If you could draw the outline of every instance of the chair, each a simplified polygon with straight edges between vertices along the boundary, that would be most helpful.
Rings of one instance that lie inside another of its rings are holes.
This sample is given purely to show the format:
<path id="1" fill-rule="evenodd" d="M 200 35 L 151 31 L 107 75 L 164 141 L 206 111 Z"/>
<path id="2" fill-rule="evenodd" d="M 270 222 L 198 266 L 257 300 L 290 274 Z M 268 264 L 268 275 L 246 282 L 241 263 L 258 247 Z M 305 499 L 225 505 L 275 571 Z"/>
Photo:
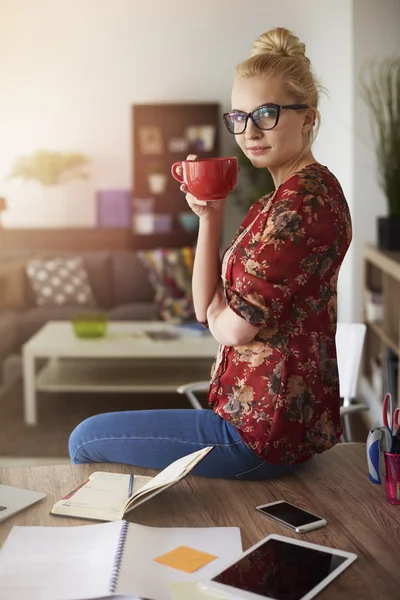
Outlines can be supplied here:
<path id="1" fill-rule="evenodd" d="M 351 441 L 351 432 L 349 418 L 349 414 L 370 409 L 366 404 L 352 404 L 352 400 L 356 398 L 359 374 L 366 330 L 365 324 L 359 323 L 337 323 L 336 343 L 340 388 L 340 395 L 343 399 L 343 403 L 340 410 L 340 414 L 343 419 L 345 432 L 342 437 L 344 441 Z M 196 396 L 196 392 L 206 392 L 209 388 L 209 381 L 200 381 L 183 385 L 177 388 L 177 392 L 186 396 L 194 409 L 202 409 L 202 406 Z"/>
<path id="2" fill-rule="evenodd" d="M 345 434 L 343 437 L 346 441 L 351 441 L 351 431 L 350 427 L 349 414 L 370 409 L 366 404 L 352 404 L 352 400 L 356 398 L 359 375 L 366 331 L 366 325 L 362 323 L 338 323 L 336 337 L 336 346 L 339 375 L 340 395 L 343 400 L 340 413 L 343 419 Z"/>

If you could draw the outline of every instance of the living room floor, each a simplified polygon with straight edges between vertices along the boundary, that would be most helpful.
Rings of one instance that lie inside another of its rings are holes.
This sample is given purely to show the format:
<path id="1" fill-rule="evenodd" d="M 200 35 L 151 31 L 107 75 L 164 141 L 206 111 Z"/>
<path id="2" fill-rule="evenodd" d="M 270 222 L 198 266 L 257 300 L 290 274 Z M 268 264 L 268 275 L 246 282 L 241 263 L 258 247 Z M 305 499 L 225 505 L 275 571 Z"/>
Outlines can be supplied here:
<path id="1" fill-rule="evenodd" d="M 173 393 L 159 394 L 125 394 L 65 393 L 61 394 L 49 393 L 38 394 L 38 423 L 35 427 L 24 424 L 22 400 L 23 396 L 22 384 L 19 382 L 0 390 L 0 421 L 1 425 L 0 448 L 0 466 L 28 466 L 69 463 L 68 452 L 68 442 L 69 434 L 79 422 L 94 414 L 119 410 L 182 408 L 190 410 L 189 405 L 185 397 Z M 353 442 L 365 442 L 368 433 L 359 412 L 350 415 Z M 198 396 L 202 404 L 206 408 L 206 395 Z"/>

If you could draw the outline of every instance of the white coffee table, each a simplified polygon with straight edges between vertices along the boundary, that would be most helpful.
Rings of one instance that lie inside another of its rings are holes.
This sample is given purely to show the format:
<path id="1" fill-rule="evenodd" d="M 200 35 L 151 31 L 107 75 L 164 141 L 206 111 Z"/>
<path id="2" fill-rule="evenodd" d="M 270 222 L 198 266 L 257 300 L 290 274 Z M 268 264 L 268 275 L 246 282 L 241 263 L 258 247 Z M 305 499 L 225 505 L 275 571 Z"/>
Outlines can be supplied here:
<path id="1" fill-rule="evenodd" d="M 81 339 L 76 337 L 69 322 L 61 321 L 52 321 L 43 326 L 23 347 L 24 407 L 24 419 L 27 424 L 33 425 L 37 424 L 37 391 L 67 392 L 174 392 L 179 385 L 209 378 L 210 368 L 217 351 L 218 343 L 208 334 L 202 335 L 196 332 L 181 332 L 178 339 L 154 340 L 145 332 L 161 332 L 175 330 L 174 326 L 163 322 L 110 322 L 106 337 L 96 339 Z M 37 372 L 37 359 L 47 359 L 45 365 Z"/>

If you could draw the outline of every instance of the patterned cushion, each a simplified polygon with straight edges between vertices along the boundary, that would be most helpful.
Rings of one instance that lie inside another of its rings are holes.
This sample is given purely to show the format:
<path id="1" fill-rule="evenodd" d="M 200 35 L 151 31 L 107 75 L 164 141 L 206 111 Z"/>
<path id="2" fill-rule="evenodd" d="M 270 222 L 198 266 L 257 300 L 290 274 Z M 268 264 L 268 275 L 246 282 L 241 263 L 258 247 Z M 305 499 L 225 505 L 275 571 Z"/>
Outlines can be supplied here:
<path id="1" fill-rule="evenodd" d="M 78 256 L 70 256 L 68 257 L 57 257 L 50 259 L 36 259 L 29 261 L 26 267 L 26 271 L 36 298 L 36 303 L 39 306 L 50 305 L 65 305 L 78 304 L 84 306 L 96 305 L 93 293 L 89 283 L 88 276 L 82 258 Z"/>
<path id="2" fill-rule="evenodd" d="M 195 319 L 192 297 L 191 283 L 192 279 L 194 256 L 194 248 L 188 247 L 181 248 L 161 248 L 153 250 L 144 250 L 138 251 L 139 258 L 149 274 L 149 279 L 155 291 L 155 300 L 158 306 L 160 318 L 167 321 L 181 322 Z"/>

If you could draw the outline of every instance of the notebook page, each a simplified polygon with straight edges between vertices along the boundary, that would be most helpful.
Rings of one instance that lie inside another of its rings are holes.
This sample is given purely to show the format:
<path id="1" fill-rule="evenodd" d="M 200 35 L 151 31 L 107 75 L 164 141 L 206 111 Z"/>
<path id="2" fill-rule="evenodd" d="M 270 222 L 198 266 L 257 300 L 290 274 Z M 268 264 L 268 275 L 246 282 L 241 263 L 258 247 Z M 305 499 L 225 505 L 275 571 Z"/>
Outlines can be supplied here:
<path id="1" fill-rule="evenodd" d="M 156 600 L 172 600 L 167 587 L 168 583 L 183 581 L 197 581 L 206 579 L 225 565 L 228 561 L 236 559 L 242 551 L 242 545 L 239 527 L 161 528 L 144 526 L 137 524 L 129 523 L 128 531 L 116 590 L 116 594 L 136 594 L 140 597 L 149 598 Z M 172 550 L 181 545 L 212 554 L 218 558 L 192 573 L 186 573 L 158 563 L 153 559 Z"/>
<path id="2" fill-rule="evenodd" d="M 118 474 L 103 472 L 95 472 L 88 481 L 74 493 L 70 493 L 56 503 L 53 510 L 69 508 L 79 508 L 79 514 L 90 516 L 93 512 L 93 518 L 99 515 L 103 515 L 106 520 L 108 514 L 112 520 L 113 514 L 121 518 L 123 514 L 123 508 L 128 498 L 130 478 L 130 474 Z M 133 481 L 132 493 L 137 492 L 152 479 L 148 477 L 136 476 Z M 66 510 L 63 514 L 74 514 L 74 510 Z"/>
<path id="3" fill-rule="evenodd" d="M 89 480 L 72 495 L 69 494 L 58 502 L 65 506 L 78 506 L 102 508 L 107 507 L 120 510 L 127 498 L 129 485 L 130 476 L 118 474 L 97 472 L 91 475 Z"/>
<path id="4" fill-rule="evenodd" d="M 82 600 L 109 595 L 111 576 L 121 526 L 121 522 L 108 523 L 84 526 L 62 527 L 13 527 L 0 553 L 0 600 Z"/>
<path id="5" fill-rule="evenodd" d="M 134 503 L 135 499 L 165 485 L 170 484 L 178 480 L 195 466 L 213 447 L 208 447 L 180 458 L 172 463 L 154 477 L 145 485 L 141 489 L 132 499 L 127 501 L 124 508 L 124 513 L 128 508 L 130 503 Z"/>

